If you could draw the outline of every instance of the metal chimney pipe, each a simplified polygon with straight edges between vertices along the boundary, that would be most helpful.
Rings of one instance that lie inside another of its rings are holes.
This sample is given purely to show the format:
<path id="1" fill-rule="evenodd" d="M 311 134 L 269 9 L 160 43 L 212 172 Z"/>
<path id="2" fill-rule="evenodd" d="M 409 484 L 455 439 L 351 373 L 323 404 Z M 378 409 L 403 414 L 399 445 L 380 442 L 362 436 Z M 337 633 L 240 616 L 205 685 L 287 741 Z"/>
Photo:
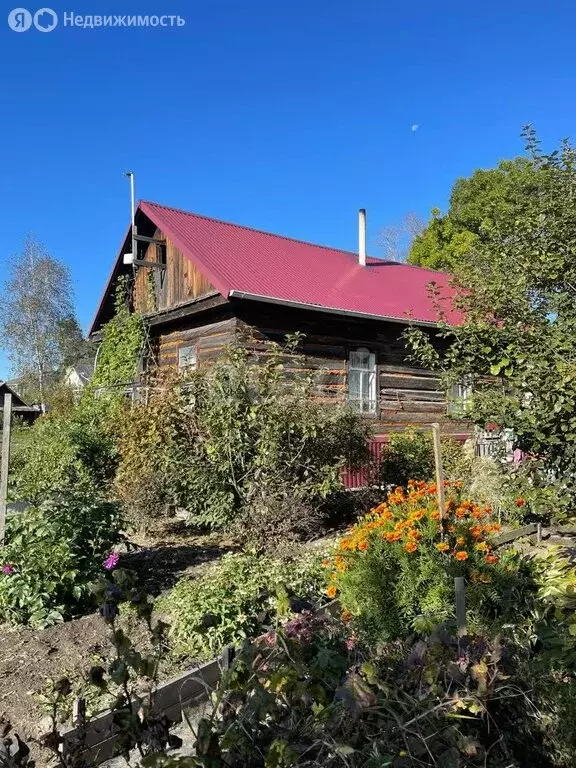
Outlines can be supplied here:
<path id="1" fill-rule="evenodd" d="M 358 226 L 359 224 L 359 264 L 362 266 L 366 266 L 366 209 L 359 209 Z"/>

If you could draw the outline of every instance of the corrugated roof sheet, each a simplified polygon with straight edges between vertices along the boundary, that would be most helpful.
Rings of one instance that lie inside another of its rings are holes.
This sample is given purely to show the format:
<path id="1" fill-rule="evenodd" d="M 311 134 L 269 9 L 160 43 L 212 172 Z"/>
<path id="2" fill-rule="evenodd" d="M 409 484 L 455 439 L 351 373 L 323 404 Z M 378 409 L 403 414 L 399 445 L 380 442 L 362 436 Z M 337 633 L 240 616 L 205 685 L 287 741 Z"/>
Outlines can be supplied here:
<path id="1" fill-rule="evenodd" d="M 358 254 L 333 248 L 312 244 L 144 201 L 140 203 L 141 210 L 198 266 L 225 297 L 235 294 L 249 294 L 288 303 L 302 304 L 331 310 L 399 319 L 412 319 L 425 322 L 437 322 L 438 314 L 429 295 L 429 285 L 434 281 L 448 310 L 453 291 L 449 286 L 449 274 L 369 257 L 366 267 L 358 265 Z M 449 310 L 450 320 L 457 320 L 457 313 Z"/>

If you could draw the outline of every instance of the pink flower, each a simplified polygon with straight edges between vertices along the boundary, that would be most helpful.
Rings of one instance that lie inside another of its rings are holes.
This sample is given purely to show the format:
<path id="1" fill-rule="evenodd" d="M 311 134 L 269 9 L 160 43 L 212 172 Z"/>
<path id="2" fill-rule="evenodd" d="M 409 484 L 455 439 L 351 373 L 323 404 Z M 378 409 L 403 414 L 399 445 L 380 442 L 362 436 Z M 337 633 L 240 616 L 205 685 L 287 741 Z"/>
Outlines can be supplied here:
<path id="1" fill-rule="evenodd" d="M 2 573 L 6 575 L 12 575 L 15 571 L 15 569 L 13 565 L 9 564 L 4 564 L 1 569 Z"/>
<path id="2" fill-rule="evenodd" d="M 113 570 L 117 565 L 119 561 L 119 554 L 113 551 L 103 563 L 103 567 L 107 570 Z"/>
<path id="3" fill-rule="evenodd" d="M 355 640 L 352 638 L 346 640 L 345 645 L 347 649 L 347 650 L 351 651 L 355 648 L 356 644 Z"/>

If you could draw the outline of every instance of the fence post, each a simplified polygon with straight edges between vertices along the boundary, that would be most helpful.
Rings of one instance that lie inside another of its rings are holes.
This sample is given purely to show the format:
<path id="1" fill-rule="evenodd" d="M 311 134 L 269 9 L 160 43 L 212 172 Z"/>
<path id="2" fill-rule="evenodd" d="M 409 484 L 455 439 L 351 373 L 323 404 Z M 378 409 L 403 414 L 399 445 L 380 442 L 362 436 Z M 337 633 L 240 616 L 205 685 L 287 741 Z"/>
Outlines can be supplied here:
<path id="1" fill-rule="evenodd" d="M 436 487 L 437 501 L 440 514 L 442 530 L 442 537 L 444 536 L 445 514 L 445 503 L 444 480 L 441 456 L 440 427 L 439 423 L 434 423 L 431 425 L 432 429 L 434 452 L 436 479 Z"/>
<path id="2" fill-rule="evenodd" d="M 10 454 L 11 422 L 12 410 L 12 393 L 8 392 L 4 396 L 2 431 L 2 448 L 0 468 L 0 545 L 4 545 L 7 507 L 8 481 Z"/>

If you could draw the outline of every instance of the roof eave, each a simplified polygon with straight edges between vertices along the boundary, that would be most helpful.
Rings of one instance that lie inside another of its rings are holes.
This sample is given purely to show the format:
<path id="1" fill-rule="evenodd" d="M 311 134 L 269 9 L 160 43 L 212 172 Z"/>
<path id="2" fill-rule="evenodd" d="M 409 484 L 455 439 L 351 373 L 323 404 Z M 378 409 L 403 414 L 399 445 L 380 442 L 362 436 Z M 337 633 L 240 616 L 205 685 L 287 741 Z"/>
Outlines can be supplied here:
<path id="1" fill-rule="evenodd" d="M 231 290 L 228 295 L 228 298 L 256 301 L 290 307 L 346 316 L 366 319 L 370 319 L 407 324 L 413 324 L 431 327 L 438 327 L 438 322 L 408 317 L 399 317 L 388 315 L 383 315 L 330 307 L 289 300 L 282 299 L 275 297 L 257 294 L 236 290 Z"/>

